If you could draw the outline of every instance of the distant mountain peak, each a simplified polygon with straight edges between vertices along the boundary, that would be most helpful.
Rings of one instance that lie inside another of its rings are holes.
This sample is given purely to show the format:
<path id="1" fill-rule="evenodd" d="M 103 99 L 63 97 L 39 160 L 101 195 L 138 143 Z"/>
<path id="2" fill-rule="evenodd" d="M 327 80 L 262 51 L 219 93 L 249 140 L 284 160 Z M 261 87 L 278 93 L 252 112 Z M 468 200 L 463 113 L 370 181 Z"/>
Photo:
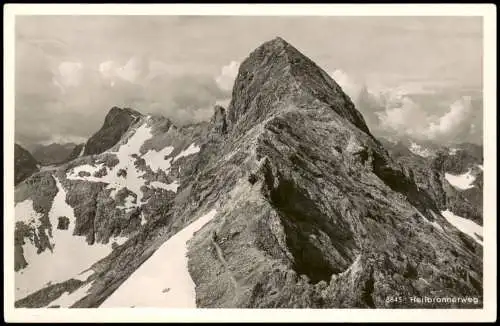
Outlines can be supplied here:
<path id="1" fill-rule="evenodd" d="M 112 123 L 115 118 L 116 120 L 116 117 L 123 116 L 127 116 L 135 118 L 141 117 L 144 115 L 139 112 L 131 108 L 122 108 L 115 106 L 113 106 L 108 113 L 105 118 L 105 123 Z"/>
<path id="2" fill-rule="evenodd" d="M 110 110 L 106 116 L 103 125 L 100 130 L 89 139 L 86 144 L 85 147 L 84 155 L 100 154 L 113 146 L 118 142 L 131 125 L 139 120 L 144 115 L 133 109 L 129 108 L 121 108 L 114 106 Z"/>

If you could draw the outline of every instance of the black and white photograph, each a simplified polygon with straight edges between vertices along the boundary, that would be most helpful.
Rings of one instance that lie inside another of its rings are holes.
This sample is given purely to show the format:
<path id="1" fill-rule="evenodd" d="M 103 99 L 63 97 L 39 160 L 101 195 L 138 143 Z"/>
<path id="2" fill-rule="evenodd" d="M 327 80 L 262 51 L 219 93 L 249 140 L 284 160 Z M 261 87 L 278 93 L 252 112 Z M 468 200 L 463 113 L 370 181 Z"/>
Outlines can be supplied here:
<path id="1" fill-rule="evenodd" d="M 136 12 L 125 5 L 110 5 L 86 12 L 74 4 L 70 12 L 15 10 L 11 7 L 6 67 L 4 86 L 11 101 L 4 103 L 6 133 L 4 145 L 4 206 L 5 258 L 5 309 L 16 310 L 16 320 L 37 311 L 59 320 L 73 311 L 85 315 L 105 311 L 114 316 L 153 307 L 168 317 L 168 311 L 209 311 L 215 319 L 231 309 L 235 321 L 253 314 L 253 319 L 291 310 L 307 321 L 307 314 L 322 313 L 328 321 L 362 318 L 364 313 L 399 311 L 399 316 L 413 312 L 413 321 L 445 312 L 449 318 L 496 319 L 496 101 L 496 55 L 493 60 L 484 35 L 491 35 L 491 12 L 496 34 L 496 7 L 472 6 L 471 12 L 434 14 L 360 14 L 332 10 L 317 14 L 286 14 L 286 5 L 273 5 L 280 15 L 258 14 L 256 4 L 251 14 L 208 10 L 209 14 L 197 13 L 192 4 L 176 14 L 175 7 L 146 5 Z M 103 308 L 121 308 L 117 314 Z"/>

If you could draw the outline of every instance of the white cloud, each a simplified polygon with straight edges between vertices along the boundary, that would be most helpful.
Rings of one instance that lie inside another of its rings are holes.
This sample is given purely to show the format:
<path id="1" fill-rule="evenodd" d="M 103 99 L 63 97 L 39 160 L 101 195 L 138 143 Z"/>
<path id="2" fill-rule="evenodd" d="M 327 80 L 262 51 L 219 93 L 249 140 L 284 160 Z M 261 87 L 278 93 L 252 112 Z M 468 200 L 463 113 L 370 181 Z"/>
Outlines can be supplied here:
<path id="1" fill-rule="evenodd" d="M 422 140 L 449 140 L 456 136 L 464 137 L 468 134 L 472 135 L 477 132 L 477 126 L 472 124 L 474 116 L 470 96 L 465 96 L 452 102 L 446 113 L 439 115 L 433 115 L 429 107 L 424 104 L 415 101 L 410 95 L 415 94 L 436 94 L 441 89 L 442 85 L 438 83 L 431 83 L 425 84 L 412 81 L 393 87 L 384 87 L 380 84 L 367 86 L 363 83 L 356 80 L 342 70 L 335 70 L 331 75 L 353 101 L 357 108 L 364 116 L 370 128 L 379 132 L 403 137 L 407 136 Z M 437 99 L 431 108 L 437 108 L 442 104 Z"/>
<path id="2" fill-rule="evenodd" d="M 215 102 L 215 105 L 218 105 L 223 107 L 226 108 L 229 106 L 231 99 L 229 98 L 226 99 L 218 100 Z"/>
<path id="3" fill-rule="evenodd" d="M 137 57 L 133 57 L 123 66 L 117 69 L 117 74 L 119 77 L 132 83 L 136 82 L 141 75 L 147 75 L 147 66 L 144 61 Z"/>
<path id="4" fill-rule="evenodd" d="M 379 126 L 383 129 L 393 132 L 400 136 L 408 135 L 420 138 L 425 136 L 429 118 L 427 114 L 420 106 L 407 96 L 401 96 L 398 94 L 393 97 L 388 99 L 388 102 L 385 111 L 379 112 L 376 113 L 379 120 Z"/>
<path id="5" fill-rule="evenodd" d="M 468 121 L 471 115 L 472 111 L 471 99 L 469 96 L 465 96 L 451 104 L 450 109 L 447 113 L 442 116 L 435 122 L 431 123 L 428 129 L 429 136 L 433 139 L 442 135 L 446 135 L 454 132 Z"/>
<path id="6" fill-rule="evenodd" d="M 115 84 L 117 79 L 120 79 L 131 83 L 135 83 L 142 82 L 144 78 L 149 72 L 149 62 L 148 62 L 142 58 L 136 57 L 131 57 L 123 66 L 116 62 L 112 60 L 107 61 L 103 62 L 99 65 L 98 69 L 102 77 L 109 82 L 112 87 Z"/>
<path id="7" fill-rule="evenodd" d="M 116 76 L 116 72 L 120 66 L 115 62 L 111 60 L 110 61 L 106 61 L 101 63 L 98 68 L 98 69 L 101 74 L 103 78 L 110 79 Z"/>
<path id="8" fill-rule="evenodd" d="M 329 75 L 331 76 L 348 96 L 349 96 L 354 103 L 357 103 L 360 94 L 363 88 L 363 84 L 357 81 L 352 78 L 345 72 L 342 70 L 338 69 Z"/>
<path id="9" fill-rule="evenodd" d="M 56 70 L 53 74 L 52 83 L 59 88 L 64 93 L 68 87 L 76 87 L 80 85 L 82 79 L 83 73 L 83 63 L 77 62 L 64 61 L 59 64 Z"/>
<path id="10" fill-rule="evenodd" d="M 215 80 L 220 89 L 224 90 L 225 91 L 231 91 L 233 87 L 236 78 L 239 70 L 240 63 L 239 63 L 235 61 L 231 61 L 229 64 L 222 67 L 221 72 L 216 78 L 215 76 Z"/>

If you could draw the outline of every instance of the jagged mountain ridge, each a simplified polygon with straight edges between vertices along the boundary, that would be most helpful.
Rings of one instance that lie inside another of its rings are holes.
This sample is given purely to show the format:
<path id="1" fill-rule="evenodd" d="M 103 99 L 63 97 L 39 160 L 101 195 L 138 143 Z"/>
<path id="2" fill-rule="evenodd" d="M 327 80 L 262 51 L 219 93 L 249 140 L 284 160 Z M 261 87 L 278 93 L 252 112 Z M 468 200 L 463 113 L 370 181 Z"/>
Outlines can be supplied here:
<path id="1" fill-rule="evenodd" d="M 174 150 L 164 157 L 172 157 L 196 143 L 199 151 L 183 158 L 182 164 L 149 172 L 148 181 L 155 179 L 171 185 L 173 176 L 179 184 L 175 191 L 169 191 L 140 207 L 140 214 L 146 212 L 147 224 L 138 223 L 137 206 L 132 214 L 120 213 L 117 218 L 127 223 L 109 223 L 110 212 L 123 204 L 105 189 L 105 183 L 89 181 L 91 177 L 98 178 L 103 165 L 108 176 L 114 164 L 110 153 L 80 158 L 67 164 L 56 173 L 67 192 L 66 201 L 74 210 L 78 231 L 90 243 L 105 242 L 114 235 L 128 237 L 94 265 L 90 275 L 83 280 L 74 278 L 48 286 L 16 302 L 18 306 L 50 306 L 67 292 L 76 293 L 85 288 L 71 305 L 76 308 L 106 306 L 116 302 L 137 306 L 132 295 L 119 302 L 115 296 L 136 285 L 137 272 L 148 266 L 157 252 L 192 221 L 214 209 L 218 213 L 191 238 L 187 249 L 189 274 L 196 289 L 194 305 L 200 307 L 396 307 L 383 298 L 404 291 L 411 294 L 482 295 L 482 247 L 447 221 L 440 213 L 441 208 L 429 192 L 421 189 L 415 181 L 370 133 L 363 119 L 347 97 L 320 68 L 311 69 L 311 61 L 279 37 L 262 45 L 242 63 L 233 91 L 233 97 L 228 110 L 216 106 L 212 122 L 178 128 L 161 119 L 148 145 L 161 152 L 173 144 Z M 155 125 L 155 118 L 143 116 L 129 126 L 122 139 L 111 152 L 119 152 L 144 125 Z M 149 154 L 142 142 L 132 165 L 165 164 L 159 157 L 141 163 L 140 157 Z M 142 288 L 143 293 L 162 292 L 162 284 L 167 282 L 158 271 L 156 288 Z M 91 172 L 83 169 L 76 170 L 81 165 L 100 165 Z M 135 195 L 147 197 L 148 190 L 140 188 Z M 90 226 L 97 221 L 103 221 L 97 232 Z M 159 176 L 162 170 L 168 170 L 168 176 Z M 183 136 L 175 137 L 169 134 L 177 132 Z M 77 176 L 86 180 L 70 180 Z M 336 96 L 326 94 L 333 90 Z"/>

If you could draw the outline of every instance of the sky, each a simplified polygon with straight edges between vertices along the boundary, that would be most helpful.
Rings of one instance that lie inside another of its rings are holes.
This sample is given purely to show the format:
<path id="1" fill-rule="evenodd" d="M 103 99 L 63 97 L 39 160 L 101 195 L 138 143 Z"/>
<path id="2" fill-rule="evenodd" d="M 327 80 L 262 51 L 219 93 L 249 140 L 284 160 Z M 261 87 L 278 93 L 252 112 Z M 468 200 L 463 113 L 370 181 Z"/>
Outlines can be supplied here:
<path id="1" fill-rule="evenodd" d="M 16 16 L 15 44 L 15 137 L 17 142 L 27 147 L 37 143 L 66 142 L 83 142 L 100 128 L 109 109 L 114 106 L 131 107 L 143 113 L 162 114 L 180 125 L 210 119 L 215 103 L 227 104 L 240 63 L 260 44 L 277 36 L 282 37 L 315 62 L 335 79 L 354 102 L 374 134 L 395 138 L 401 137 L 445 143 L 452 141 L 482 143 L 482 17 L 339 17 L 163 16 L 103 16 Z"/>

